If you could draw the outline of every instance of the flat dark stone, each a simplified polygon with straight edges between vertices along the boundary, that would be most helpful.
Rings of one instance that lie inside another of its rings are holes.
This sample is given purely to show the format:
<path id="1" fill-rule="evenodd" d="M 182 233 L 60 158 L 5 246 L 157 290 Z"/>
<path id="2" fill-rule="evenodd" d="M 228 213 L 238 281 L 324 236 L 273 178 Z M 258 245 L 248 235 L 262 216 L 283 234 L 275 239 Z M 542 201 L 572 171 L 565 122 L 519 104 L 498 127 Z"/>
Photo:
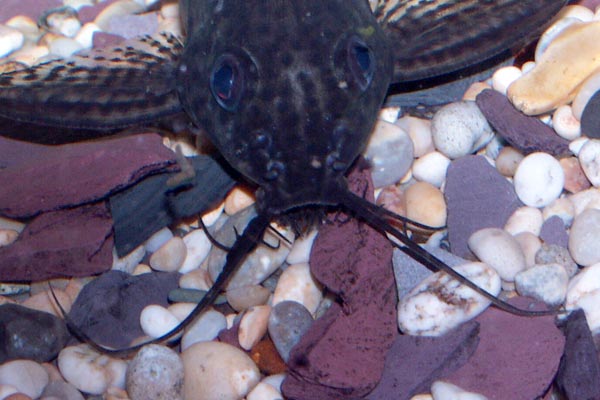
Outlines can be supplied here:
<path id="1" fill-rule="evenodd" d="M 486 89 L 479 94 L 476 99 L 476 103 L 490 124 L 500 136 L 504 138 L 508 143 L 526 155 L 531 153 L 540 151 L 556 156 L 565 156 L 571 154 L 568 147 L 569 141 L 562 138 L 557 135 L 554 130 L 535 117 L 531 117 L 523 114 L 512 105 L 507 97 L 496 91 L 490 89 Z"/>
<path id="2" fill-rule="evenodd" d="M 475 352 L 465 365 L 450 375 L 443 377 L 443 380 L 456 385 L 466 390 L 481 394 L 490 400 L 526 400 L 537 399 L 544 395 L 550 386 L 557 371 L 564 347 L 565 339 L 562 333 L 555 325 L 553 316 L 535 317 L 519 317 L 491 307 L 475 319 L 480 325 L 479 344 Z M 525 297 L 519 297 L 508 300 L 510 303 L 522 309 L 544 309 L 543 305 Z"/>
<path id="3" fill-rule="evenodd" d="M 565 350 L 559 368 L 556 379 L 556 385 L 566 398 L 570 400 L 595 400 L 600 399 L 600 363 L 592 335 L 589 329 L 584 311 L 579 309 L 572 312 L 563 327 L 566 338 Z"/>
<path id="4" fill-rule="evenodd" d="M 105 204 L 98 204 L 71 209 L 44 213 L 35 218 L 28 224 L 15 242 L 7 247 L 0 247 L 0 281 L 39 281 L 59 277 L 90 276 L 109 270 L 112 264 L 112 220 Z"/>
<path id="5" fill-rule="evenodd" d="M 210 209 L 223 199 L 229 190 L 234 186 L 235 182 L 215 160 L 207 156 L 198 156 L 189 159 L 195 171 L 195 175 L 192 181 L 180 189 L 175 189 L 168 186 L 167 181 L 175 173 L 165 173 L 148 177 L 131 187 L 110 197 L 110 209 L 114 221 L 115 243 L 118 256 L 124 256 L 137 247 L 157 231 L 179 219 L 203 213 Z"/>
<path id="6" fill-rule="evenodd" d="M 565 226 L 563 221 L 560 217 L 556 216 L 552 216 L 546 220 L 543 223 L 539 237 L 543 240 L 544 243 L 552 245 L 557 245 L 566 248 L 568 247 L 568 241 L 569 237 Z"/>
<path id="7" fill-rule="evenodd" d="M 391 262 L 392 247 L 387 238 L 368 226 L 341 213 L 329 215 L 327 222 L 321 227 L 312 249 L 310 265 L 313 275 L 331 291 L 338 294 L 343 305 L 333 304 L 322 317 L 315 321 L 291 351 L 288 363 L 291 372 L 284 381 L 282 389 L 285 396 L 290 399 L 351 399 L 365 395 L 374 388 L 382 375 L 386 353 L 398 333 L 396 315 L 396 291 Z M 363 194 L 370 183 L 366 171 L 354 171 L 349 180 L 353 191 Z"/>
<path id="8" fill-rule="evenodd" d="M 45 151 L 41 151 L 38 145 L 31 145 L 33 150 L 30 155 L 26 154 L 20 156 L 20 162 L 13 161 L 9 167 L 0 170 L 0 214 L 10 218 L 25 218 L 44 212 L 98 201 L 137 182 L 148 174 L 159 172 L 175 161 L 175 154 L 163 145 L 160 136 L 153 134 L 142 134 L 99 141 L 70 144 L 52 147 Z M 17 148 L 27 148 L 22 145 L 13 146 L 7 138 L 0 141 L 0 156 Z M 13 155 L 13 160 L 18 158 Z"/>
<path id="9" fill-rule="evenodd" d="M 432 382 L 450 374 L 465 364 L 476 349 L 478 343 L 479 323 L 471 321 L 464 324 L 440 337 L 426 337 L 401 335 L 396 338 L 386 357 L 383 377 L 375 389 L 364 398 L 371 400 L 408 400 L 415 395 L 429 392 Z"/>
<path id="10" fill-rule="evenodd" d="M 94 49 L 101 48 L 115 47 L 126 40 L 124 37 L 114 34 L 103 32 L 98 31 L 93 34 L 93 44 L 92 46 Z"/>
<path id="11" fill-rule="evenodd" d="M 48 313 L 31 309 L 15 304 L 2 304 L 0 308 L 0 363 L 16 359 L 28 359 L 40 362 L 47 362 L 53 360 L 66 345 L 70 335 L 63 320 Z"/>
<path id="12" fill-rule="evenodd" d="M 117 348 L 126 347 L 135 339 L 144 335 L 139 323 L 139 317 L 142 309 L 148 305 L 153 304 L 168 306 L 168 292 L 178 287 L 179 273 L 163 273 L 159 272 L 134 276 L 120 271 L 110 270 L 89 283 L 82 289 L 72 307 L 69 316 L 73 323 L 93 340 L 103 345 Z"/>
<path id="13" fill-rule="evenodd" d="M 448 215 L 447 219 L 448 237 L 452 253 L 462 258 L 475 259 L 468 247 L 467 241 L 471 234 L 480 229 L 490 227 L 503 228 L 506 222 L 513 212 L 522 205 L 515 193 L 514 186 L 481 156 L 466 156 L 453 161 L 448 168 L 446 180 L 445 197 L 447 205 Z"/>
<path id="14" fill-rule="evenodd" d="M 581 119 L 581 130 L 583 134 L 591 138 L 600 138 L 600 90 L 591 97 L 584 109 Z"/>

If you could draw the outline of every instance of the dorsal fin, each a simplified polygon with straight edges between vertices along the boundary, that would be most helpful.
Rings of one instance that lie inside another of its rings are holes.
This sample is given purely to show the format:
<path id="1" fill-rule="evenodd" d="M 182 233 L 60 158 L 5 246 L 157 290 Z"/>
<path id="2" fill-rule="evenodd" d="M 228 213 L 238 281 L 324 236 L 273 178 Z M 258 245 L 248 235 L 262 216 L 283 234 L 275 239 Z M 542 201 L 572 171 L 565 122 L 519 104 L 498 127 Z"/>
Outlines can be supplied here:
<path id="1" fill-rule="evenodd" d="M 67 59 L 52 61 L 21 70 L 0 75 L 0 117 L 27 123 L 69 128 L 102 130 L 111 129 L 146 123 L 181 111 L 175 85 L 178 57 L 182 47 L 180 40 L 171 34 L 162 34 L 155 37 L 146 36 L 139 39 L 126 41 L 118 46 L 108 49 L 94 49 L 77 54 Z"/>
<path id="2" fill-rule="evenodd" d="M 566 0 L 437 0 L 433 1 L 415 0 L 378 0 L 374 13 L 390 39 L 395 60 L 394 69 L 394 82 L 403 82 L 420 80 L 451 73 L 480 63 L 523 45 L 540 33 L 552 18 L 567 2 Z"/>

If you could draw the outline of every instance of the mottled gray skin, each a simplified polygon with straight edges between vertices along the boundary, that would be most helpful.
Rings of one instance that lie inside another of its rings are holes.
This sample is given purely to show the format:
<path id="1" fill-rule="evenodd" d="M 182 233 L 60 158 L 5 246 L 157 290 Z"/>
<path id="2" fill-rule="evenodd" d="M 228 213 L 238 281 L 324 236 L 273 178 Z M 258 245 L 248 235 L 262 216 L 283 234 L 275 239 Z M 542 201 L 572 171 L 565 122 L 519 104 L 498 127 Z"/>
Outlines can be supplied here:
<path id="1" fill-rule="evenodd" d="M 188 16 L 187 41 L 179 65 L 178 88 L 182 105 L 195 124 L 205 129 L 212 141 L 230 164 L 260 187 L 258 194 L 259 207 L 271 214 L 279 214 L 292 208 L 310 204 L 338 204 L 340 190 L 345 187 L 341 177 L 363 149 L 384 97 L 392 74 L 392 60 L 385 36 L 364 0 L 281 0 L 239 1 L 207 1 L 202 8 L 193 1 L 195 14 L 190 13 L 190 2 L 183 0 L 183 14 Z M 242 87 L 239 101 L 234 109 L 226 109 L 219 105 L 210 90 L 200 89 L 202 83 L 210 82 L 213 67 L 222 56 L 235 58 L 239 65 Z M 370 49 L 374 69 L 372 78 L 366 87 L 355 80 L 349 63 L 348 48 L 357 38 Z M 209 8 L 206 12 L 198 13 L 203 7 Z"/>

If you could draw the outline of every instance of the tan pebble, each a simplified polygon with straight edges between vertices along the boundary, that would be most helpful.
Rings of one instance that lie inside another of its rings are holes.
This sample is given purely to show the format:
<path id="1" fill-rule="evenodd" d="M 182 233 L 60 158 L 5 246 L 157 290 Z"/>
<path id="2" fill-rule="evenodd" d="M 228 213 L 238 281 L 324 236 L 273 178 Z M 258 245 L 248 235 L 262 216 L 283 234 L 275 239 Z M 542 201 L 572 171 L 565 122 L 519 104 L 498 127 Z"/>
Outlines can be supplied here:
<path id="1" fill-rule="evenodd" d="M 417 182 L 409 187 L 405 192 L 406 200 L 406 216 L 411 220 L 433 227 L 445 226 L 446 222 L 447 213 L 446 204 L 442 192 L 434 186 L 425 182 Z"/>
<path id="2" fill-rule="evenodd" d="M 189 289 L 208 290 L 212 285 L 209 274 L 207 270 L 202 268 L 198 268 L 182 275 L 179 281 L 179 286 L 182 288 Z"/>
<path id="3" fill-rule="evenodd" d="M 381 190 L 377 197 L 376 204 L 381 205 L 385 208 L 399 215 L 406 215 L 406 198 L 404 192 L 399 188 L 395 186 L 387 186 Z"/>
<path id="4" fill-rule="evenodd" d="M 18 221 L 9 219 L 8 218 L 0 217 L 0 229 L 4 229 L 18 231 L 16 232 L 21 233 L 25 226 L 26 225 Z"/>
<path id="5" fill-rule="evenodd" d="M 248 351 L 253 347 L 263 338 L 267 331 L 268 320 L 271 311 L 271 307 L 267 305 L 262 305 L 249 308 L 244 314 L 240 322 L 238 333 L 238 342 L 242 348 Z"/>
<path id="6" fill-rule="evenodd" d="M 572 193 L 576 193 L 591 187 L 591 183 L 586 176 L 582 168 L 578 159 L 574 157 L 569 157 L 558 160 L 563 170 L 565 178 L 564 189 Z"/>
<path id="7" fill-rule="evenodd" d="M 318 232 L 315 228 L 309 232 L 298 237 L 293 243 L 291 250 L 286 259 L 287 264 L 296 264 L 309 261 L 311 249 Z"/>
<path id="8" fill-rule="evenodd" d="M 64 292 L 74 301 L 85 284 L 84 283 L 81 279 L 77 278 L 74 278 L 70 279 L 66 287 L 64 288 Z"/>
<path id="9" fill-rule="evenodd" d="M 410 398 L 410 400 L 434 400 L 433 396 L 430 394 L 419 394 Z"/>
<path id="10" fill-rule="evenodd" d="M 60 372 L 56 366 L 52 363 L 48 362 L 44 363 L 40 365 L 45 369 L 48 374 L 50 382 L 51 381 L 63 381 L 64 383 L 64 379 L 60 373 Z"/>
<path id="11" fill-rule="evenodd" d="M 19 235 L 18 231 L 7 229 L 0 229 L 0 247 L 7 246 L 15 242 Z"/>
<path id="12" fill-rule="evenodd" d="M 151 267 L 149 265 L 139 263 L 141 264 L 136 265 L 131 274 L 132 275 L 136 276 L 148 273 L 150 273 L 153 271 Z"/>
<path id="13" fill-rule="evenodd" d="M 505 95 L 509 86 L 515 81 L 522 76 L 522 71 L 518 67 L 512 66 L 507 66 L 496 70 L 492 76 L 492 85 L 493 89 Z"/>
<path id="14" fill-rule="evenodd" d="M 574 117 L 572 107 L 568 105 L 564 105 L 557 108 L 554 112 L 552 118 L 552 125 L 557 134 L 561 137 L 567 140 L 573 140 L 581 136 L 581 123 Z"/>
<path id="15" fill-rule="evenodd" d="M 149 263 L 151 268 L 158 271 L 169 272 L 173 272 L 178 270 L 182 266 L 187 254 L 187 248 L 182 238 L 178 237 L 174 237 L 169 240 L 155 252 L 151 255 Z"/>
<path id="16" fill-rule="evenodd" d="M 543 222 L 542 211 L 536 207 L 523 206 L 514 211 L 507 221 L 504 227 L 505 230 L 512 235 L 515 235 L 522 232 L 530 232 L 537 236 L 539 236 Z"/>
<path id="17" fill-rule="evenodd" d="M 40 59 L 49 55 L 49 49 L 47 45 L 38 45 L 36 46 L 25 46 L 21 49 L 15 52 L 11 55 L 11 59 L 17 62 L 24 64 L 28 66 L 32 66 L 38 64 Z"/>
<path id="18" fill-rule="evenodd" d="M 600 190 L 596 188 L 589 188 L 589 189 L 581 191 L 571 195 L 570 199 L 573 204 L 575 217 L 582 212 L 587 209 L 600 209 Z"/>
<path id="19" fill-rule="evenodd" d="M 83 49 L 83 46 L 78 42 L 76 40 L 64 37 L 58 37 L 50 42 L 48 45 L 49 53 L 58 56 L 62 58 L 67 58 L 79 51 Z"/>
<path id="20" fill-rule="evenodd" d="M 213 225 L 221 215 L 223 212 L 225 204 L 224 200 L 218 206 L 202 215 L 202 221 L 204 225 L 208 227 Z"/>
<path id="21" fill-rule="evenodd" d="M 430 152 L 435 150 L 431 130 L 431 121 L 411 116 L 406 116 L 399 119 L 395 124 L 399 126 L 408 134 L 413 144 L 413 149 L 414 157 L 420 157 Z"/>
<path id="22" fill-rule="evenodd" d="M 322 299 L 322 289 L 310 272 L 310 268 L 308 263 L 302 263 L 289 266 L 284 270 L 279 279 L 273 295 L 272 304 L 275 305 L 285 301 L 295 301 L 303 305 L 310 313 L 314 315 Z"/>
<path id="23" fill-rule="evenodd" d="M 577 23 L 568 27 L 556 38 L 552 42 L 540 58 L 535 68 L 513 83 L 508 90 L 508 97 L 517 108 L 528 115 L 538 115 L 549 111 L 572 100 L 576 93 L 577 89 L 600 65 L 600 21 L 586 23 Z"/>
<path id="24" fill-rule="evenodd" d="M 474 83 L 470 85 L 463 95 L 462 100 L 465 101 L 475 101 L 477 96 L 478 95 L 484 90 L 493 88 L 490 85 L 484 82 L 474 82 Z"/>
<path id="25" fill-rule="evenodd" d="M 22 393 L 14 393 L 4 398 L 4 400 L 32 400 L 32 398 Z"/>
<path id="26" fill-rule="evenodd" d="M 585 108 L 590 99 L 594 94 L 600 90 L 600 71 L 597 71 L 588 77 L 578 90 L 578 92 L 573 101 L 572 106 L 572 111 L 574 116 L 577 120 L 581 120 L 582 115 Z M 589 132 L 583 132 L 583 134 L 589 134 Z"/>
<path id="27" fill-rule="evenodd" d="M 508 146 L 503 148 L 502 148 L 495 161 L 495 165 L 497 170 L 503 175 L 507 177 L 513 177 L 520 162 L 523 160 L 524 156 L 523 154 L 513 147 Z"/>
<path id="28" fill-rule="evenodd" d="M 227 300 L 230 306 L 235 310 L 239 312 L 247 309 L 251 307 L 266 304 L 271 294 L 268 289 L 260 285 L 247 285 L 231 289 L 226 292 Z"/>
<path id="29" fill-rule="evenodd" d="M 103 400 L 130 400 L 130 398 L 127 392 L 123 389 L 118 387 L 112 386 L 110 386 L 103 395 Z"/>
<path id="30" fill-rule="evenodd" d="M 246 400 L 277 400 L 282 398 L 282 394 L 278 392 L 275 388 L 268 384 L 261 382 L 247 395 Z"/>
<path id="31" fill-rule="evenodd" d="M 19 392 L 17 388 L 11 385 L 7 384 L 0 384 L 0 399 L 4 399 L 8 396 Z"/>
<path id="32" fill-rule="evenodd" d="M 232 215 L 246 208 L 251 205 L 255 202 L 254 195 L 246 188 L 237 186 L 229 192 L 225 200 L 224 209 L 228 215 Z"/>
<path id="33" fill-rule="evenodd" d="M 40 31 L 39 27 L 36 22 L 27 16 L 22 15 L 18 15 L 10 19 L 5 24 L 10 27 L 18 30 L 24 34 L 26 39 L 32 42 L 36 42 L 40 35 Z"/>
<path id="34" fill-rule="evenodd" d="M 95 17 L 97 18 L 94 21 L 101 29 L 105 31 L 109 29 L 109 25 L 110 21 L 114 16 L 125 15 L 130 15 L 142 12 L 144 11 L 145 6 L 142 4 L 133 0 L 122 0 L 113 3 L 107 7 Z"/>
<path id="35" fill-rule="evenodd" d="M 42 393 L 49 381 L 49 376 L 45 369 L 38 363 L 31 360 L 17 359 L 5 362 L 0 365 L 0 382 L 14 386 L 19 392 L 32 398 L 38 398 Z"/>
<path id="36" fill-rule="evenodd" d="M 161 15 L 165 18 L 178 18 L 180 14 L 179 11 L 179 6 L 175 3 L 169 3 L 171 4 L 166 4 L 161 7 L 160 10 Z"/>
<path id="37" fill-rule="evenodd" d="M 59 307 L 58 307 L 49 291 L 36 294 L 25 300 L 21 305 L 33 309 L 49 313 L 61 318 L 63 317 Z M 60 289 L 54 289 L 55 294 L 60 304 L 67 314 L 70 311 L 73 301 L 69 295 Z"/>
<path id="38" fill-rule="evenodd" d="M 536 264 L 535 260 L 535 256 L 538 251 L 542 245 L 541 240 L 537 236 L 530 232 L 521 232 L 514 236 L 515 239 L 521 248 L 525 257 L 526 265 L 528 268 Z"/>
<path id="39" fill-rule="evenodd" d="M 220 342 L 198 342 L 181 352 L 184 365 L 184 387 L 186 400 L 241 399 L 257 385 L 260 379 L 260 373 L 256 365 L 245 352 L 228 344 Z"/>
<path id="40" fill-rule="evenodd" d="M 536 65 L 535 61 L 528 61 L 524 63 L 521 68 L 523 74 L 527 73 L 532 70 L 535 66 Z"/>
<path id="41" fill-rule="evenodd" d="M 580 5 L 568 5 L 563 8 L 555 17 L 556 19 L 563 18 L 574 18 L 579 20 L 583 22 L 589 22 L 593 20 L 594 16 L 594 12 L 590 9 L 584 6 Z"/>
<path id="42" fill-rule="evenodd" d="M 0 305 L 7 304 L 16 304 L 17 302 L 9 297 L 4 296 L 0 296 Z"/>
<path id="43" fill-rule="evenodd" d="M 88 49 L 93 47 L 93 37 L 96 32 L 101 32 L 101 30 L 95 23 L 91 22 L 83 25 L 77 34 L 74 39 L 81 44 L 83 47 Z"/>
<path id="44" fill-rule="evenodd" d="M 561 197 L 556 200 L 547 206 L 542 210 L 544 221 L 554 216 L 558 216 L 568 228 L 571 224 L 575 214 L 575 211 L 573 203 L 569 197 Z"/>

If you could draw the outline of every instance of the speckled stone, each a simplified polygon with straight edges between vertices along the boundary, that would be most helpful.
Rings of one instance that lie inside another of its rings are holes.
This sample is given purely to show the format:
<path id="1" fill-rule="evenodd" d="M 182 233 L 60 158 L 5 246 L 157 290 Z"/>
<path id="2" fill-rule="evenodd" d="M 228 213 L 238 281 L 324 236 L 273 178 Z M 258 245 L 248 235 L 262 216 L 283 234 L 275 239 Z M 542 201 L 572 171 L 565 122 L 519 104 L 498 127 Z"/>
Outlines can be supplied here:
<path id="1" fill-rule="evenodd" d="M 174 351 L 167 347 L 158 345 L 150 345 L 142 348 L 128 365 L 126 377 L 127 391 L 132 400 L 183 400 L 183 382 L 184 376 L 183 363 L 179 355 Z"/>
<path id="2" fill-rule="evenodd" d="M 469 259 L 475 259 L 467 244 L 469 237 L 477 230 L 488 227 L 502 228 L 514 211 L 522 205 L 516 195 L 513 185 L 481 156 L 468 156 L 453 161 L 448 170 L 445 192 L 448 214 L 447 224 L 448 228 L 448 237 L 453 255 Z"/>
<path id="3" fill-rule="evenodd" d="M 94 340 L 105 345 L 115 347 L 124 347 L 129 345 L 131 341 L 143 335 L 139 322 L 139 317 L 143 308 L 149 304 L 168 305 L 167 298 L 170 291 L 178 287 L 179 273 L 155 273 L 132 276 L 120 271 L 109 271 L 89 283 L 82 289 L 73 305 L 69 316 L 76 325 Z"/>
<path id="4" fill-rule="evenodd" d="M 65 324 L 62 320 L 50 314 L 34 310 L 15 304 L 2 304 L 0 308 L 0 365 L 8 360 L 21 359 L 28 359 L 40 362 L 45 362 L 54 359 L 65 345 L 70 337 Z"/>
<path id="5" fill-rule="evenodd" d="M 555 134 L 553 129 L 546 125 L 537 118 L 526 116 L 513 107 L 507 98 L 500 93 L 489 89 L 483 91 L 478 95 L 476 100 L 477 104 L 489 122 L 496 131 L 498 135 L 502 136 L 506 141 L 525 155 L 540 151 L 556 156 L 566 155 L 570 155 L 568 147 L 569 142 Z"/>
<path id="6" fill-rule="evenodd" d="M 475 320 L 480 323 L 480 341 L 477 349 L 467 364 L 457 371 L 443 379 L 464 389 L 485 395 L 489 400 L 530 400 L 543 395 L 550 384 L 557 370 L 564 346 L 565 340 L 563 335 L 554 324 L 554 317 L 550 316 L 532 318 L 515 316 L 492 307 Z M 528 298 L 514 298 L 508 302 L 522 309 L 527 309 L 532 302 Z"/>

